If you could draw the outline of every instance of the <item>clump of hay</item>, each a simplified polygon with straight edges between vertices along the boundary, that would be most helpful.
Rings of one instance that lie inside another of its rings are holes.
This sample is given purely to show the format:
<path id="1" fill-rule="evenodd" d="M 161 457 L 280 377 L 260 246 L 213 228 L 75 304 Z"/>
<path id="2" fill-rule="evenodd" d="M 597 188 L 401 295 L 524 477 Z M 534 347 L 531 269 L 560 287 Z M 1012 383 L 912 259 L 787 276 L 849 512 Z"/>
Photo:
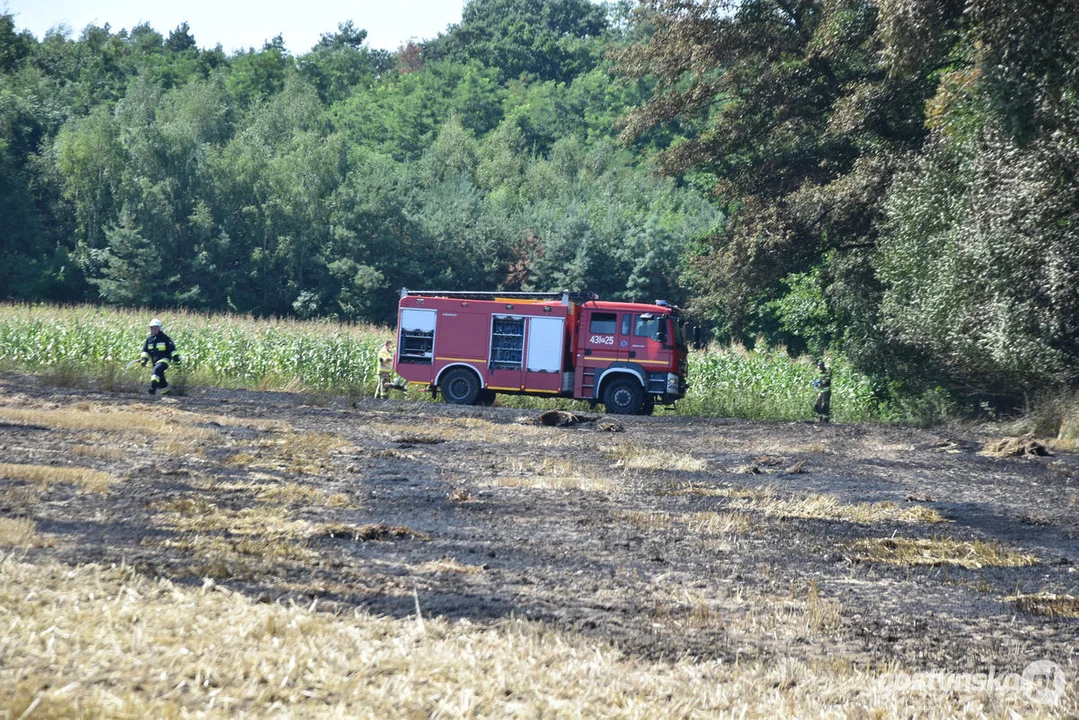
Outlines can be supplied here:
<path id="1" fill-rule="evenodd" d="M 79 466 L 58 466 L 10 463 L 0 463 L 0 478 L 38 484 L 44 488 L 57 483 L 72 484 L 87 492 L 106 494 L 116 479 L 109 473 Z"/>
<path id="2" fill-rule="evenodd" d="M 1048 449 L 1042 444 L 1029 435 L 1008 438 L 987 442 L 983 447 L 981 454 L 992 457 L 1024 457 L 1047 456 L 1051 455 Z"/>
<path id="3" fill-rule="evenodd" d="M 1035 556 L 1018 552 L 993 542 L 977 540 L 967 541 L 944 538 L 915 538 L 890 537 L 860 540 L 853 545 L 859 560 L 898 565 L 914 566 L 919 565 L 937 566 L 946 565 L 975 569 L 988 566 L 1013 567 L 1036 565 L 1040 562 Z"/>
<path id="4" fill-rule="evenodd" d="M 888 522 L 921 523 L 938 523 L 947 521 L 936 509 L 918 505 L 904 507 L 892 502 L 845 504 L 832 496 L 819 494 L 789 498 L 763 494 L 757 497 L 738 498 L 731 501 L 731 507 L 750 512 L 758 512 L 768 517 L 814 519 L 829 521 L 841 521 L 868 524 Z"/>
<path id="5" fill-rule="evenodd" d="M 1006 602 L 1012 603 L 1018 611 L 1034 615 L 1050 617 L 1079 617 L 1079 597 L 1043 592 L 1034 594 L 1020 594 L 1004 598 Z"/>

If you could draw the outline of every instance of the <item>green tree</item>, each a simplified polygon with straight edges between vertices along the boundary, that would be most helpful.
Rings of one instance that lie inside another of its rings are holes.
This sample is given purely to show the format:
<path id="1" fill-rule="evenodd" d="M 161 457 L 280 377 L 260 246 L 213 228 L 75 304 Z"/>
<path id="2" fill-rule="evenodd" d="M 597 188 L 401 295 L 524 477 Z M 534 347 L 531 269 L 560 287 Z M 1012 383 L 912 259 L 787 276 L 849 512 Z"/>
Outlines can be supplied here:
<path id="1" fill-rule="evenodd" d="M 164 46 L 167 51 L 174 53 L 181 53 L 186 51 L 195 49 L 197 46 L 194 36 L 190 33 L 190 28 L 188 22 L 184 22 L 168 34 L 168 38 L 164 41 Z"/>
<path id="2" fill-rule="evenodd" d="M 155 243 L 140 232 L 129 213 L 122 212 L 119 223 L 105 227 L 106 247 L 91 251 L 91 260 L 95 271 L 89 282 L 98 289 L 100 297 L 110 303 L 118 305 L 151 305 L 169 301 L 161 292 L 163 263 L 161 255 Z"/>
<path id="3" fill-rule="evenodd" d="M 604 9 L 584 0 L 470 0 L 464 7 L 461 22 L 425 46 L 425 55 L 432 60 L 451 59 L 458 62 L 477 61 L 488 67 L 499 69 L 505 79 L 515 79 L 525 75 L 539 80 L 568 81 L 596 64 L 603 49 L 600 38 L 608 26 Z"/>
<path id="4" fill-rule="evenodd" d="M 31 35 L 27 32 L 17 33 L 15 28 L 14 17 L 9 13 L 1 13 L 0 18 L 0 72 L 9 73 L 15 70 L 32 52 L 36 43 Z"/>
<path id="5" fill-rule="evenodd" d="M 333 106 L 327 114 L 335 128 L 341 132 L 350 144 L 363 146 L 387 154 L 401 161 L 418 159 L 436 138 L 441 127 L 457 107 L 463 111 L 457 114 L 473 130 L 484 131 L 499 119 L 495 107 L 497 101 L 476 102 L 468 87 L 477 85 L 488 87 L 500 95 L 501 91 L 488 82 L 489 72 L 475 66 L 444 62 L 428 62 L 420 73 L 394 74 L 368 89 L 359 89 L 346 100 Z M 463 82 L 466 87 L 457 92 Z"/>
<path id="6" fill-rule="evenodd" d="M 288 77 L 295 69 L 292 59 L 285 48 L 283 38 L 279 35 L 265 43 L 260 51 L 249 50 L 240 52 L 232 57 L 227 81 L 230 93 L 245 107 L 253 103 L 270 98 L 282 90 Z"/>
<path id="7" fill-rule="evenodd" d="M 297 62 L 300 74 L 316 88 L 323 103 L 330 104 L 344 99 L 357 87 L 370 87 L 382 74 L 392 69 L 392 58 L 388 52 L 364 47 L 368 31 L 356 28 L 351 20 L 338 25 L 338 32 L 334 34 L 324 34 L 317 45 L 304 55 L 300 56 Z"/>
<path id="8" fill-rule="evenodd" d="M 783 331 L 775 322 L 773 301 L 791 290 L 789 277 L 823 264 L 829 312 L 846 331 L 835 339 L 860 348 L 877 346 L 884 340 L 874 330 L 880 290 L 872 269 L 872 253 L 880 237 L 886 191 L 901 156 L 920 147 L 925 137 L 924 107 L 934 88 L 929 73 L 944 62 L 948 46 L 926 42 L 916 73 L 891 72 L 881 35 L 882 17 L 903 17 L 905 3 L 874 4 L 865 0 L 769 0 L 697 2 L 658 0 L 645 5 L 643 19 L 655 29 L 646 42 L 622 50 L 617 67 L 630 78 L 653 78 L 657 87 L 650 99 L 626 117 L 623 139 L 630 142 L 657 127 L 671 128 L 677 140 L 658 154 L 663 171 L 677 175 L 692 169 L 714 179 L 713 196 L 732 213 L 724 230 L 693 250 L 686 274 L 698 307 L 725 329 L 747 340 L 763 331 L 777 338 Z M 962 9 L 959 3 L 911 3 L 935 8 L 933 37 L 954 33 Z"/>

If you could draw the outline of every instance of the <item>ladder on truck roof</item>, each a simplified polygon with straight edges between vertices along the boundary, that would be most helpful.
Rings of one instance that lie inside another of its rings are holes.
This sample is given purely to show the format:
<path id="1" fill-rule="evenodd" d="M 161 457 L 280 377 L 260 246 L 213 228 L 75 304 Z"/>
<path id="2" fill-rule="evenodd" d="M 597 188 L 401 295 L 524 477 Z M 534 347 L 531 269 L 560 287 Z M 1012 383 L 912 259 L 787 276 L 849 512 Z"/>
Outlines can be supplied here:
<path id="1" fill-rule="evenodd" d="M 504 298 L 527 300 L 555 300 L 568 304 L 572 302 L 584 302 L 598 299 L 597 294 L 585 292 L 571 292 L 567 290 L 555 292 L 468 291 L 410 290 L 406 288 L 401 288 L 400 293 L 401 300 L 407 297 L 439 297 L 482 300 L 492 300 Z"/>

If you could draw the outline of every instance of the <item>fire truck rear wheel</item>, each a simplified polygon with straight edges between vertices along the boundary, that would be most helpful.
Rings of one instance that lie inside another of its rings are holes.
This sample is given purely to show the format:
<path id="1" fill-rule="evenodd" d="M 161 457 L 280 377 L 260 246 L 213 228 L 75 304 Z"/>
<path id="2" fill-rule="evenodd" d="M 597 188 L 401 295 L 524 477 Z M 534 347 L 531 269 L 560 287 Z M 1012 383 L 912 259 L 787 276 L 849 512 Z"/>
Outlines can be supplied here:
<path id="1" fill-rule="evenodd" d="M 607 412 L 613 414 L 637 414 L 643 403 L 643 390 L 639 383 L 629 378 L 616 378 L 607 385 L 603 395 L 604 404 Z"/>
<path id="2" fill-rule="evenodd" d="M 481 390 L 478 378 L 474 372 L 461 368 L 456 368 L 449 371 L 441 382 L 441 392 L 447 403 L 462 405 L 472 405 L 476 403 Z"/>

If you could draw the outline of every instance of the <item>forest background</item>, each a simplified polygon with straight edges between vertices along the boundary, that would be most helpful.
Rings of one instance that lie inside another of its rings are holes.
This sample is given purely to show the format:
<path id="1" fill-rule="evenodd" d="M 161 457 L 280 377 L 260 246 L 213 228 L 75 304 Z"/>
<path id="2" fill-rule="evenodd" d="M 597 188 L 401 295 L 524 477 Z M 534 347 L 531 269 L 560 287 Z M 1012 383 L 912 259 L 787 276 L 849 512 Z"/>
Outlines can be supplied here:
<path id="1" fill-rule="evenodd" d="M 118 305 L 392 324 L 398 288 L 535 290 L 586 289 L 612 300 L 666 299 L 683 305 L 717 340 L 839 358 L 873 379 L 881 397 L 940 398 L 967 409 L 1008 410 L 1040 397 L 1071 397 L 1079 385 L 1079 8 L 1074 0 L 723 0 L 593 4 L 585 0 L 469 0 L 460 21 L 433 40 L 388 51 L 368 47 L 364 30 L 347 21 L 298 55 L 279 39 L 246 51 L 200 50 L 187 24 L 174 29 L 87 27 L 75 37 L 56 31 L 39 40 L 0 13 L 0 300 Z"/>

